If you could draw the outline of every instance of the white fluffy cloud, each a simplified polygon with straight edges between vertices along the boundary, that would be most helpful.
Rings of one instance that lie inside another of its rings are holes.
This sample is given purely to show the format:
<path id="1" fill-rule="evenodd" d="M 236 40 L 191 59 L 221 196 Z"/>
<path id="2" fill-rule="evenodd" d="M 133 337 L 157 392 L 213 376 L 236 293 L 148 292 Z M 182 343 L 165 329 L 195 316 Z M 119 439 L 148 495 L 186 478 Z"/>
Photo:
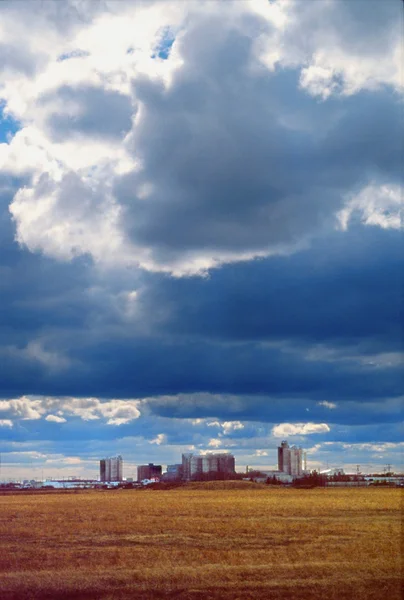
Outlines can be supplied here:
<path id="1" fill-rule="evenodd" d="M 69 398 L 62 401 L 60 409 L 66 415 L 78 416 L 85 420 L 94 420 L 102 418 L 106 419 L 107 425 L 120 425 L 136 419 L 140 416 L 139 405 L 139 401 L 135 400 L 111 400 L 103 402 L 96 398 Z"/>
<path id="2" fill-rule="evenodd" d="M 274 426 L 272 430 L 272 435 L 279 438 L 297 435 L 306 435 L 326 433 L 330 431 L 330 427 L 325 423 L 309 423 L 284 423 Z"/>
<path id="3" fill-rule="evenodd" d="M 221 422 L 216 420 L 214 421 L 209 421 L 205 424 L 209 427 L 219 427 L 222 431 L 223 435 L 229 435 L 238 430 L 244 429 L 244 425 L 239 421 L 227 421 Z M 198 424 L 203 423 L 203 420 L 196 420 L 200 422 L 193 422 L 194 425 Z"/>
<path id="4" fill-rule="evenodd" d="M 7 400 L 0 400 L 0 415 L 5 414 L 13 418 L 25 420 L 33 420 L 40 419 L 44 411 L 40 400 L 29 398 L 31 397 L 23 396 L 19 398 Z"/>
<path id="5" fill-rule="evenodd" d="M 161 433 L 154 438 L 155 439 L 150 440 L 151 445 L 152 444 L 161 445 L 166 443 L 167 441 L 167 437 L 165 434 Z"/>
<path id="6" fill-rule="evenodd" d="M 299 64 L 303 54 L 306 63 L 301 70 L 301 85 L 314 95 L 325 99 L 334 94 L 349 95 L 356 93 L 362 89 L 373 90 L 387 84 L 399 90 L 404 85 L 400 74 L 402 62 L 402 29 L 399 2 L 382 3 L 365 0 L 341 0 L 316 3 L 308 2 L 303 4 L 298 0 L 286 3 L 286 11 L 290 16 L 286 29 L 282 33 L 283 39 L 288 40 L 282 58 L 284 62 Z M 288 7 L 293 7 L 289 14 Z"/>
<path id="7" fill-rule="evenodd" d="M 45 417 L 45 420 L 49 422 L 62 423 L 66 422 L 66 419 L 62 417 L 55 415 L 50 414 Z"/>
<path id="8" fill-rule="evenodd" d="M 222 441 L 219 439 L 215 438 L 211 438 L 209 441 L 208 446 L 211 448 L 220 448 L 221 444 L 222 446 Z"/>
<path id="9" fill-rule="evenodd" d="M 223 435 L 228 435 L 238 430 L 240 430 L 244 429 L 244 425 L 239 421 L 227 421 L 220 424 L 223 430 Z"/>
<path id="10" fill-rule="evenodd" d="M 392 185 L 366 184 L 344 209 L 343 200 L 354 182 L 362 181 L 367 166 L 344 183 L 345 164 L 337 173 L 335 165 L 349 146 L 350 127 L 341 125 L 347 140 L 336 139 L 325 164 L 308 177 L 304 161 L 311 156 L 313 164 L 329 151 L 325 145 L 344 109 L 323 109 L 328 100 L 382 89 L 401 90 L 401 34 L 395 2 L 386 3 L 343 0 L 316 2 L 244 0 L 224 3 L 168 2 L 46 2 L 40 9 L 30 2 L 2 2 L 0 61 L 4 82 L 0 88 L 5 112 L 20 122 L 21 128 L 9 144 L 0 144 L 0 171 L 27 178 L 10 206 L 19 244 L 62 261 L 86 254 L 102 265 L 129 265 L 178 274 L 203 272 L 221 263 L 292 251 L 304 245 L 339 210 L 340 223 L 346 228 L 354 211 L 360 211 L 365 224 L 386 227 L 398 227 L 397 189 Z M 292 99 L 301 92 L 312 105 Z M 293 91 L 287 79 L 297 72 Z"/>
<path id="11" fill-rule="evenodd" d="M 6 400 L 0 400 L 0 415 L 23 420 L 32 420 L 44 418 L 46 421 L 59 423 L 66 422 L 66 417 L 78 417 L 86 421 L 104 419 L 108 425 L 120 425 L 128 423 L 140 417 L 140 400 L 123 400 L 112 399 L 104 402 L 96 398 L 48 397 L 38 397 L 24 396 L 16 399 Z"/>
<path id="12" fill-rule="evenodd" d="M 402 222 L 401 215 L 403 207 L 401 186 L 396 185 L 368 185 L 358 193 L 349 197 L 345 206 L 338 214 L 338 218 L 342 229 L 347 230 L 350 221 L 357 214 L 362 222 L 367 225 L 378 226 L 385 229 L 391 228 L 400 230 Z"/>

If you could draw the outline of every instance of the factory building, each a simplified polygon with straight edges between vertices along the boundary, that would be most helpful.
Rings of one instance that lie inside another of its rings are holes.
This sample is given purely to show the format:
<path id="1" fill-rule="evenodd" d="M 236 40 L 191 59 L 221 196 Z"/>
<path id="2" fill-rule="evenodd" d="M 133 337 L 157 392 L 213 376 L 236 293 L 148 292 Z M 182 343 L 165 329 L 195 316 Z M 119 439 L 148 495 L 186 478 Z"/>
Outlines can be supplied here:
<path id="1" fill-rule="evenodd" d="M 102 459 L 100 461 L 100 481 L 105 482 L 117 482 L 123 480 L 123 462 L 122 458 L 119 454 L 117 457 L 113 457 Z"/>
<path id="2" fill-rule="evenodd" d="M 293 477 L 299 477 L 303 475 L 303 469 L 302 465 L 303 455 L 303 450 L 295 446 L 289 447 L 288 441 L 282 441 L 281 445 L 278 448 L 278 470 L 289 475 Z"/>
<path id="3" fill-rule="evenodd" d="M 182 455 L 182 468 L 183 478 L 188 481 L 197 478 L 202 475 L 211 473 L 232 474 L 235 472 L 235 459 L 233 455 L 228 453 L 211 453 L 203 455 L 195 455 L 192 453 L 187 453 Z"/>
<path id="4" fill-rule="evenodd" d="M 160 479 L 162 472 L 162 465 L 154 465 L 152 462 L 147 465 L 141 465 L 137 467 L 137 477 L 138 481 L 151 480 L 156 478 Z"/>

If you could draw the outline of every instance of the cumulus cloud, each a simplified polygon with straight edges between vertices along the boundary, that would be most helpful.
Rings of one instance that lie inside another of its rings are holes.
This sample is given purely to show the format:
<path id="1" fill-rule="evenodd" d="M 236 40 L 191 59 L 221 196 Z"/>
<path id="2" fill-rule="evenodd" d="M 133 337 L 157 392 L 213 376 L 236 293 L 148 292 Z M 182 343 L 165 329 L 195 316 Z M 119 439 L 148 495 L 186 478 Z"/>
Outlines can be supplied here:
<path id="1" fill-rule="evenodd" d="M 66 422 L 66 419 L 62 417 L 55 415 L 50 414 L 45 417 L 45 420 L 49 422 L 62 423 Z"/>
<path id="2" fill-rule="evenodd" d="M 11 427 L 13 426 L 13 422 L 11 420 L 7 419 L 0 419 L 0 427 Z"/>
<path id="3" fill-rule="evenodd" d="M 402 195 L 402 191 L 400 186 L 396 185 L 368 185 L 357 194 L 349 198 L 344 208 L 338 214 L 338 218 L 342 229 L 346 230 L 350 221 L 357 215 L 367 225 L 378 226 L 385 229 L 390 228 L 397 229 L 401 229 Z"/>
<path id="4" fill-rule="evenodd" d="M 103 240 L 108 239 L 109 249 L 113 257 L 116 247 L 121 247 L 121 240 L 115 225 L 120 210 L 101 184 L 87 184 L 73 172 L 69 172 L 59 181 L 53 180 L 47 175 L 42 175 L 35 188 L 24 188 L 17 193 L 11 206 L 10 210 L 17 225 L 17 240 L 33 251 L 42 250 L 56 258 L 67 260 L 84 253 L 91 251 L 96 261 L 105 251 Z M 38 236 L 39 225 L 44 232 Z"/>
<path id="5" fill-rule="evenodd" d="M 161 445 L 167 443 L 167 437 L 165 434 L 159 433 L 154 439 L 150 440 L 151 445 L 152 444 Z"/>
<path id="6" fill-rule="evenodd" d="M 284 423 L 274 426 L 272 430 L 272 434 L 276 437 L 285 437 L 297 435 L 306 435 L 326 433 L 330 432 L 330 427 L 324 423 Z"/>
<path id="7" fill-rule="evenodd" d="M 208 446 L 212 448 L 220 448 L 222 444 L 222 441 L 219 439 L 215 438 L 211 438 L 209 441 Z"/>
<path id="8" fill-rule="evenodd" d="M 133 400 L 111 400 L 104 402 L 96 398 L 90 398 L 88 399 L 69 399 L 62 403 L 63 410 L 70 414 L 79 416 L 85 420 L 89 420 L 105 418 L 108 425 L 120 425 L 136 419 L 140 416 L 139 405 L 139 401 Z"/>
<path id="9" fill-rule="evenodd" d="M 379 132 L 373 123 L 367 136 L 378 135 L 378 147 L 369 140 L 358 164 L 346 158 L 351 151 L 351 122 L 335 104 L 320 106 L 310 95 L 326 98 L 334 95 L 359 96 L 347 111 L 357 121 L 376 121 L 381 116 L 378 105 L 360 95 L 362 91 L 399 86 L 398 65 L 399 32 L 395 25 L 395 9 L 377 7 L 377 17 L 363 25 L 363 14 L 339 0 L 318 5 L 289 2 L 273 6 L 264 1 L 193 5 L 163 4 L 121 4 L 112 11 L 90 10 L 86 5 L 69 13 L 67 29 L 53 29 L 53 45 L 37 47 L 24 19 L 19 27 L 26 28 L 36 70 L 18 72 L 3 89 L 7 110 L 22 122 L 22 131 L 0 149 L 4 169 L 21 169 L 24 162 L 32 171 L 30 184 L 18 191 L 10 208 L 16 225 L 18 241 L 30 249 L 65 261 L 87 253 L 100 263 L 129 265 L 178 274 L 200 273 L 223 263 L 297 251 L 321 228 L 332 226 L 335 211 L 344 210 L 343 223 L 348 221 L 342 198 L 363 181 L 370 166 L 376 164 L 382 177 L 386 169 L 378 148 L 399 138 L 388 118 L 399 110 L 392 95 L 385 91 L 385 125 Z M 396 218 L 375 217 L 367 199 L 363 208 L 366 224 L 396 223 Z M 62 18 L 63 12 L 44 10 L 37 27 Z M 369 30 L 389 44 L 369 44 Z M 102 42 L 107 32 L 113 43 L 106 56 Z M 158 54 L 165 43 L 172 48 L 159 58 Z"/>
<path id="10" fill-rule="evenodd" d="M 281 52 L 277 58 L 284 64 L 299 64 L 303 55 L 306 64 L 302 65 L 300 83 L 310 94 L 326 99 L 334 95 L 350 96 L 362 89 L 374 90 L 388 84 L 398 90 L 402 89 L 403 83 L 400 73 L 401 55 L 401 28 L 398 2 L 391 2 L 383 5 L 372 1 L 370 5 L 366 0 L 335 0 L 321 4 L 305 3 L 303 6 L 299 0 L 284 4 L 284 12 L 288 20 L 280 35 L 284 45 Z M 301 33 L 310 30 L 310 36 Z M 383 54 L 383 48 L 388 51 Z"/>
<path id="11" fill-rule="evenodd" d="M 0 413 L 6 413 L 12 417 L 24 420 L 35 420 L 40 419 L 45 410 L 42 406 L 40 400 L 32 399 L 26 396 L 23 396 L 19 398 L 8 400 L 0 400 Z"/>
<path id="12" fill-rule="evenodd" d="M 28 420 L 38 420 L 51 410 L 59 414 L 49 414 L 43 418 L 47 421 L 61 423 L 66 421 L 65 416 L 78 417 L 86 421 L 104 419 L 107 425 L 122 425 L 132 421 L 140 416 L 139 401 L 135 400 L 112 399 L 107 401 L 103 401 L 97 398 L 45 397 L 37 397 L 23 396 L 23 397 L 10 400 L 0 400 L 0 415 L 4 413 L 17 419 Z"/>
<path id="13" fill-rule="evenodd" d="M 227 421 L 220 424 L 223 430 L 223 434 L 226 435 L 232 434 L 235 431 L 244 429 L 244 425 L 239 421 Z"/>
<path id="14" fill-rule="evenodd" d="M 221 422 L 216 420 L 214 421 L 205 422 L 208 427 L 219 427 L 222 431 L 223 435 L 229 435 L 235 432 L 235 431 L 244 429 L 244 425 L 239 421 L 227 421 Z M 193 424 L 199 424 L 198 422 Z"/>

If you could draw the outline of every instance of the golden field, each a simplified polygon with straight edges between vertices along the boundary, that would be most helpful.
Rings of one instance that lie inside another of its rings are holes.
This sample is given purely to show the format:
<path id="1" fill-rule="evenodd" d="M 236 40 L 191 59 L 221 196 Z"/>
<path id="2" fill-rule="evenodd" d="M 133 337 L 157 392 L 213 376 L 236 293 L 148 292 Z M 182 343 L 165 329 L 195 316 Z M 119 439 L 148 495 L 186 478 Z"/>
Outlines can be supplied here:
<path id="1" fill-rule="evenodd" d="M 398 489 L 366 488 L 313 489 L 309 490 L 282 489 L 241 482 L 195 484 L 169 490 L 121 490 L 45 493 L 13 493 L 0 496 L 0 596 L 1 600 L 20 599 L 100 598 L 105 599 L 153 598 L 189 600 L 308 599 L 401 600 L 402 571 L 401 544 L 402 491 Z"/>

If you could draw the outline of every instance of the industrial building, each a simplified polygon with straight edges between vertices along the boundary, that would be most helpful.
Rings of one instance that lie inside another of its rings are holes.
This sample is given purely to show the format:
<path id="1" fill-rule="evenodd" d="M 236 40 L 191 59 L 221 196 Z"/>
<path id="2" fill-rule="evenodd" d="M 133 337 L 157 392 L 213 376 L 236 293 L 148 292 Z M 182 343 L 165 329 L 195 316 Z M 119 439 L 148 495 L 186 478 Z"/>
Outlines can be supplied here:
<path id="1" fill-rule="evenodd" d="M 154 465 L 152 462 L 147 465 L 139 465 L 137 468 L 137 477 L 138 481 L 150 480 L 155 479 L 160 479 L 162 472 L 162 465 Z"/>
<path id="2" fill-rule="evenodd" d="M 118 482 L 123 480 L 123 462 L 122 458 L 119 454 L 118 456 L 114 457 L 105 458 L 100 460 L 100 481 L 105 482 Z"/>
<path id="3" fill-rule="evenodd" d="M 183 478 L 187 481 L 195 479 L 204 474 L 224 474 L 229 475 L 235 473 L 235 459 L 233 455 L 229 453 L 210 453 L 202 455 L 195 455 L 192 453 L 187 453 L 182 455 L 182 470 Z"/>
<path id="4" fill-rule="evenodd" d="M 278 470 L 293 477 L 301 477 L 303 474 L 303 468 L 302 464 L 303 458 L 303 452 L 302 448 L 294 446 L 290 447 L 287 441 L 282 441 L 280 446 L 278 448 Z"/>

